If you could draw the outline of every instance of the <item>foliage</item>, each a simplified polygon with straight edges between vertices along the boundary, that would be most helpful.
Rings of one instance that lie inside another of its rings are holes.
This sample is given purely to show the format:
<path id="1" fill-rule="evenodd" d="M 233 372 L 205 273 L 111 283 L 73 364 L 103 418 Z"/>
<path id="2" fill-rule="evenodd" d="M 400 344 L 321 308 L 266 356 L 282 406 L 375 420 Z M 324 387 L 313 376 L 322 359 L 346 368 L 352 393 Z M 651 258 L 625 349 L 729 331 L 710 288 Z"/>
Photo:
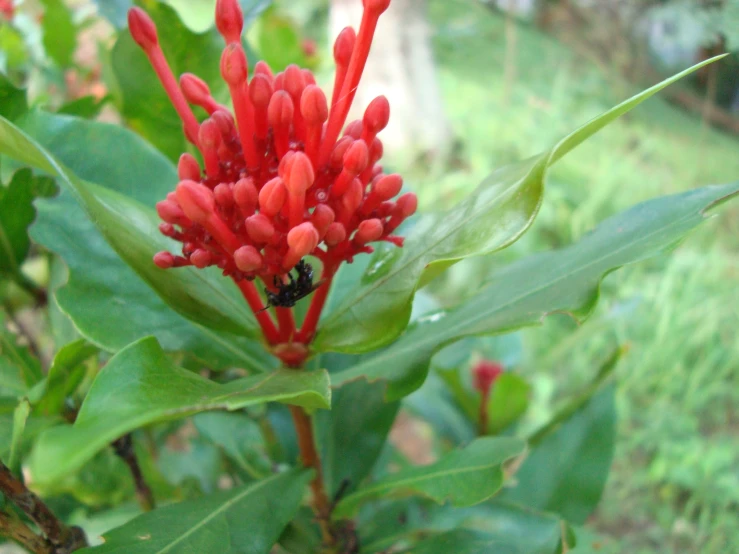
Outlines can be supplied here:
<path id="1" fill-rule="evenodd" d="M 36 534 L 5 504 L 0 511 L 3 533 L 29 547 L 28 532 L 42 543 L 37 552 L 200 552 L 488 552 L 554 553 L 589 550 L 599 539 L 576 529 L 595 511 L 606 484 L 616 442 L 615 387 L 611 378 L 625 347 L 589 366 L 590 379 L 532 426 L 538 381 L 521 369 L 514 333 L 563 313 L 580 323 L 596 312 L 604 277 L 619 268 L 667 254 L 721 204 L 739 194 L 739 184 L 716 185 L 647 200 L 605 220 L 578 241 L 508 263 L 490 255 L 510 246 L 529 230 L 542 207 L 550 167 L 599 131 L 666 86 L 716 59 L 690 68 L 595 117 L 539 154 L 493 171 L 462 203 L 408 220 L 405 243 L 381 232 L 370 236 L 360 224 L 353 239 L 300 252 L 325 273 L 309 299 L 294 306 L 273 300 L 252 284 L 254 276 L 231 247 L 220 267 L 197 268 L 183 233 L 193 231 L 208 245 L 229 236 L 211 217 L 227 218 L 187 175 L 187 160 L 176 169 L 171 161 L 192 147 L 181 133 L 180 116 L 155 84 L 144 16 L 131 11 L 132 39 L 120 21 L 127 2 L 106 5 L 102 14 L 121 28 L 107 60 L 113 103 L 126 126 L 103 123 L 27 105 L 24 92 L 5 79 L 0 134 L 3 172 L 12 178 L 0 190 L 0 280 L 26 292 L 3 301 L 6 324 L 0 331 L 0 490 L 35 524 Z M 176 72 L 198 70 L 219 103 L 230 88 L 239 126 L 243 122 L 238 88 L 219 79 L 220 38 L 210 24 L 193 27 L 175 2 L 142 1 L 159 27 L 164 51 Z M 260 13 L 257 47 L 279 69 L 295 59 L 298 40 L 289 19 L 263 2 L 246 2 L 247 22 Z M 312 163 L 309 138 L 287 144 L 308 153 L 287 158 L 280 170 L 291 196 L 272 211 L 274 179 L 262 185 L 257 206 L 277 224 L 290 222 L 280 264 L 305 240 L 290 239 L 295 212 L 293 178 L 301 156 Z M 477 259 L 497 267 L 443 308 L 420 288 L 439 290 L 454 265 Z M 411 413 L 436 431 L 419 454 L 388 438 Z M 40 315 L 48 308 L 53 360 L 16 312 L 19 304 Z M 59 41 L 45 40 L 48 54 L 58 66 L 70 65 L 74 28 L 63 14 Z M 386 215 L 361 220 L 395 227 L 413 211 L 401 209 L 409 194 L 367 212 Z M 176 233 L 158 224 L 164 198 L 183 211 Z M 210 182 L 217 177 L 202 126 L 197 140 Z M 51 282 L 30 278 L 29 262 L 38 259 L 51 265 Z M 234 17 L 221 14 L 218 27 L 229 43 L 225 55 L 243 46 L 228 37 Z M 481 358 L 505 360 L 505 371 L 482 378 Z M 332 196 L 350 166 L 348 153 L 330 185 Z M 353 215 L 343 199 L 336 215 L 348 229 Z M 685 479 L 656 466 L 658 478 L 685 485 Z M 279 141 L 280 126 L 270 119 L 269 140 Z M 294 122 L 295 134 L 310 120 L 308 110 Z M 272 292 L 286 289 L 278 266 Z M 369 204 L 378 182 L 359 195 Z M 168 253 L 178 246 L 172 238 L 184 243 L 179 259 Z M 65 7 L 48 1 L 47 15 Z M 334 245 L 352 249 L 332 257 Z"/>

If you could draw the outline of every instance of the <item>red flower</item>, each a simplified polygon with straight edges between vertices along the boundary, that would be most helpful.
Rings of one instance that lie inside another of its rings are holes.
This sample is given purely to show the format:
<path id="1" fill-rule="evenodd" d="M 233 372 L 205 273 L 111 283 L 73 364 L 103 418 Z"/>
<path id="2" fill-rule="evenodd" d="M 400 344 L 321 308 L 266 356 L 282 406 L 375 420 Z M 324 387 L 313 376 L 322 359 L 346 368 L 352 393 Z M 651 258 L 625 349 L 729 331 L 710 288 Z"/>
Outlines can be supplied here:
<path id="1" fill-rule="evenodd" d="M 251 281 L 259 277 L 269 288 L 288 279 L 287 273 L 308 254 L 323 261 L 323 284 L 316 293 L 302 331 L 294 339 L 299 342 L 310 342 L 333 274 L 343 261 L 351 262 L 355 254 L 372 252 L 371 242 L 388 241 L 402 247 L 402 238 L 391 234 L 417 207 L 416 195 L 408 194 L 392 201 L 403 185 L 399 175 L 384 175 L 378 163 L 384 150 L 377 135 L 388 123 L 390 108 L 387 99 L 381 96 L 370 103 L 362 120 L 349 123 L 341 134 L 369 53 L 377 22 L 390 0 L 363 0 L 364 12 L 358 34 L 348 27 L 337 38 L 334 49 L 337 70 L 330 104 L 310 71 L 292 65 L 276 76 L 265 62 L 258 62 L 251 73 L 240 41 L 244 19 L 237 0 L 217 0 L 215 24 L 227 43 L 221 59 L 221 73 L 229 88 L 234 108 L 234 115 L 214 100 L 206 83 L 190 73 L 182 75 L 178 83 L 161 50 L 154 21 L 140 8 L 130 9 L 128 18 L 131 35 L 145 52 L 183 122 L 185 135 L 202 153 L 204 168 L 189 154 L 183 154 L 179 163 L 180 184 L 156 207 L 162 220 L 161 233 L 183 243 L 182 254 L 157 253 L 153 262 L 165 269 L 190 265 L 200 268 L 215 265 L 237 282 L 271 343 L 292 340 L 291 320 L 278 308 L 279 332 L 275 329 Z M 189 105 L 205 108 L 210 117 L 199 123 Z"/>
<path id="2" fill-rule="evenodd" d="M 15 8 L 13 4 L 13 0 L 0 0 L 0 13 L 9 21 L 13 19 L 14 15 Z"/>

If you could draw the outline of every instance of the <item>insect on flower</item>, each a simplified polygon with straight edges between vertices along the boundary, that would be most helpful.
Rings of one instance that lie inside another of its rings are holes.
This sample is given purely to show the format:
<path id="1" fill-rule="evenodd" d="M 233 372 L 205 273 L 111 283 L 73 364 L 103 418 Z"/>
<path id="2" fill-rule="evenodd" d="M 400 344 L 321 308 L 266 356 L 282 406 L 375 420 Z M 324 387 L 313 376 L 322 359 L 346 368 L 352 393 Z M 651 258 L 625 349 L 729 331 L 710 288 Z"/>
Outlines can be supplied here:
<path id="1" fill-rule="evenodd" d="M 268 300 L 267 306 L 259 312 L 266 310 L 270 307 L 293 307 L 300 300 L 309 295 L 322 285 L 323 281 L 313 284 L 313 267 L 302 259 L 294 268 L 297 273 L 297 279 L 293 277 L 291 273 L 287 274 L 289 281 L 287 284 L 279 280 L 276 275 L 274 279 L 274 285 L 277 289 L 277 293 L 265 288 L 265 293 Z"/>

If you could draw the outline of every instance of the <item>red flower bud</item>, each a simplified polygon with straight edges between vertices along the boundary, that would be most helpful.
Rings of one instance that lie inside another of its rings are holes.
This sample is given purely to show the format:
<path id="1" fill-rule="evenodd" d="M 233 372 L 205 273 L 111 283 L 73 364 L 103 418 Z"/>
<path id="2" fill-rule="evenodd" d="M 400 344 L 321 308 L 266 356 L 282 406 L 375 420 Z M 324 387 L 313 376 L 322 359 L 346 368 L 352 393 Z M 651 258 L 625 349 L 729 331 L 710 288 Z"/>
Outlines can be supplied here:
<path id="1" fill-rule="evenodd" d="M 363 122 L 360 120 L 354 120 L 347 125 L 344 131 L 344 136 L 349 136 L 356 140 L 360 140 L 363 130 Z"/>
<path id="2" fill-rule="evenodd" d="M 233 188 L 233 195 L 236 202 L 240 207 L 246 210 L 254 209 L 257 205 L 258 201 L 258 192 L 251 177 L 238 180 Z"/>
<path id="3" fill-rule="evenodd" d="M 335 145 L 328 165 L 333 169 L 337 170 L 342 168 L 343 164 L 343 158 L 347 151 L 354 141 L 353 137 L 345 136 L 340 139 Z"/>
<path id="4" fill-rule="evenodd" d="M 231 188 L 228 184 L 224 183 L 219 183 L 214 189 L 214 196 L 217 204 L 223 207 L 227 208 L 233 205 L 234 201 L 234 197 L 233 192 Z"/>
<path id="5" fill-rule="evenodd" d="M 367 108 L 364 115 L 363 122 L 364 130 L 370 133 L 374 136 L 388 125 L 390 114 L 390 106 L 386 96 L 379 96 L 372 101 Z"/>
<path id="6" fill-rule="evenodd" d="M 349 148 L 345 154 L 343 160 L 344 169 L 352 175 L 356 175 L 362 172 L 367 166 L 369 162 L 369 152 L 366 144 L 362 141 L 356 140 Z"/>
<path id="7" fill-rule="evenodd" d="M 239 42 L 243 29 L 243 14 L 240 6 L 237 0 L 217 0 L 215 18 L 217 29 L 228 43 Z"/>
<path id="8" fill-rule="evenodd" d="M 388 9 L 391 0 L 363 0 L 364 9 L 369 12 L 373 15 L 377 17 L 381 14 Z"/>
<path id="9" fill-rule="evenodd" d="M 249 93 L 252 103 L 256 109 L 266 109 L 268 106 L 273 93 L 273 89 L 272 84 L 269 78 L 262 74 L 258 73 L 253 76 L 249 85 Z"/>
<path id="10" fill-rule="evenodd" d="M 306 85 L 304 76 L 302 71 L 296 64 L 291 64 L 284 70 L 284 87 L 293 100 L 296 104 L 300 102 L 301 96 Z"/>
<path id="11" fill-rule="evenodd" d="M 205 149 L 216 150 L 221 143 L 222 137 L 218 124 L 211 119 L 206 119 L 200 126 L 199 136 L 200 146 Z"/>
<path id="12" fill-rule="evenodd" d="M 323 235 L 331 224 L 335 221 L 335 214 L 333 210 L 325 204 L 318 204 L 315 208 L 311 216 L 311 221 L 318 231 L 319 235 Z"/>
<path id="13" fill-rule="evenodd" d="M 187 153 L 183 153 L 179 159 L 178 166 L 178 176 L 180 180 L 189 180 L 198 181 L 201 177 L 201 169 L 198 163 L 193 156 Z"/>
<path id="14" fill-rule="evenodd" d="M 390 174 L 382 177 L 375 182 L 372 188 L 372 190 L 378 197 L 381 201 L 388 200 L 396 196 L 400 191 L 402 189 L 403 181 L 401 176 L 397 174 Z"/>
<path id="15" fill-rule="evenodd" d="M 488 394 L 493 384 L 504 371 L 503 366 L 499 363 L 486 360 L 482 360 L 475 365 L 473 369 L 473 377 L 474 387 L 484 395 Z"/>
<path id="16" fill-rule="evenodd" d="M 175 263 L 175 258 L 170 252 L 162 251 L 154 255 L 153 260 L 155 264 L 159 267 L 163 269 L 168 269 L 173 267 Z"/>
<path id="17" fill-rule="evenodd" d="M 282 90 L 277 90 L 272 96 L 268 109 L 268 114 L 269 122 L 273 127 L 280 126 L 288 126 L 292 123 L 294 112 L 294 104 L 289 94 Z"/>
<path id="18" fill-rule="evenodd" d="M 234 261 L 238 269 L 247 273 L 255 271 L 259 269 L 265 264 L 262 256 L 257 249 L 250 245 L 246 245 L 241 247 L 234 252 Z"/>
<path id="19" fill-rule="evenodd" d="M 312 164 L 308 157 L 303 152 L 296 152 L 290 159 L 288 164 L 285 167 L 285 185 L 290 193 L 297 196 L 303 194 L 313 185 L 315 177 Z"/>
<path id="20" fill-rule="evenodd" d="M 363 187 L 361 183 L 358 179 L 353 179 L 348 188 L 341 198 L 341 203 L 343 210 L 343 215 L 342 219 L 345 223 L 349 222 L 345 219 L 351 216 L 361 204 L 363 197 Z"/>
<path id="21" fill-rule="evenodd" d="M 308 85 L 303 92 L 300 105 L 302 114 L 306 122 L 310 125 L 318 125 L 324 123 L 328 118 L 328 108 L 326 96 L 318 86 L 314 85 Z"/>
<path id="22" fill-rule="evenodd" d="M 256 243 L 266 243 L 271 239 L 275 231 L 274 226 L 267 216 L 260 214 L 256 214 L 244 220 L 248 236 Z"/>
<path id="23" fill-rule="evenodd" d="M 128 20 L 129 32 L 134 40 L 144 51 L 148 52 L 158 44 L 158 38 L 156 26 L 153 21 L 145 11 L 137 7 L 133 7 L 128 12 Z"/>
<path id="24" fill-rule="evenodd" d="M 269 217 L 273 217 L 280 212 L 287 199 L 287 190 L 282 179 L 278 177 L 268 181 L 259 192 L 259 205 L 261 213 Z"/>
<path id="25" fill-rule="evenodd" d="M 193 222 L 202 224 L 209 219 L 213 215 L 215 206 L 215 201 L 213 193 L 208 187 L 193 181 L 185 180 L 178 184 L 176 190 L 177 199 L 180 206 L 187 217 Z"/>
<path id="26" fill-rule="evenodd" d="M 417 197 L 415 193 L 407 193 L 398 198 L 396 204 L 396 208 L 401 216 L 404 218 L 406 218 L 412 215 L 416 212 L 418 203 Z"/>
<path id="27" fill-rule="evenodd" d="M 223 52 L 221 59 L 221 73 L 224 80 L 228 85 L 234 87 L 239 86 L 246 81 L 248 74 L 248 64 L 245 52 L 239 43 L 231 43 L 226 46 Z"/>
<path id="28" fill-rule="evenodd" d="M 301 258 L 311 253 L 317 247 L 319 239 L 318 232 L 311 222 L 305 222 L 288 231 L 287 242 L 291 252 L 299 258 Z"/>
<path id="29" fill-rule="evenodd" d="M 349 64 L 356 40 L 356 33 L 352 27 L 345 27 L 339 34 L 334 44 L 334 58 L 338 66 L 348 66 Z"/>
<path id="30" fill-rule="evenodd" d="M 197 105 L 206 104 L 211 98 L 211 92 L 206 82 L 191 73 L 186 73 L 181 75 L 179 83 L 182 91 L 189 103 Z"/>
<path id="31" fill-rule="evenodd" d="M 202 269 L 211 265 L 212 259 L 212 255 L 208 250 L 198 249 L 190 255 L 190 260 L 193 265 L 198 268 Z"/>
<path id="32" fill-rule="evenodd" d="M 167 223 L 181 225 L 187 222 L 185 214 L 178 204 L 170 200 L 166 200 L 156 203 L 156 209 L 158 214 L 161 219 Z"/>
<path id="33" fill-rule="evenodd" d="M 324 239 L 325 243 L 330 246 L 335 246 L 342 242 L 346 239 L 346 229 L 341 223 L 335 222 L 328 226 L 328 228 L 325 234 Z"/>
<path id="34" fill-rule="evenodd" d="M 211 116 L 211 119 L 217 124 L 223 138 L 227 138 L 233 136 L 235 129 L 235 124 L 233 116 L 227 111 L 219 109 L 214 112 Z"/>
<path id="35" fill-rule="evenodd" d="M 361 222 L 355 235 L 354 240 L 357 244 L 361 245 L 378 240 L 383 235 L 383 223 L 378 219 L 370 219 Z"/>
<path id="36" fill-rule="evenodd" d="M 255 74 L 260 74 L 264 75 L 269 78 L 270 82 L 274 81 L 274 76 L 272 70 L 266 62 L 259 60 L 255 65 L 254 70 Z"/>

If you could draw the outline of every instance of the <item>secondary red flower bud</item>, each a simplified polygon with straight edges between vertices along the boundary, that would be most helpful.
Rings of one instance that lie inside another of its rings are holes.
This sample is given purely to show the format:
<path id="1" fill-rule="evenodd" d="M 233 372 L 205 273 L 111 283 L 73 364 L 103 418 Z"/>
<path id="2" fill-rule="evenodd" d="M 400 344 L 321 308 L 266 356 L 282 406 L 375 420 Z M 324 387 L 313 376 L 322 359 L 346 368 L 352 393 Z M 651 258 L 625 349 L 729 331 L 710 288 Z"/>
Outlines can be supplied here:
<path id="1" fill-rule="evenodd" d="M 236 182 L 233 189 L 233 195 L 236 202 L 242 209 L 252 210 L 257 206 L 258 200 L 258 192 L 251 178 L 245 178 Z"/>
<path id="2" fill-rule="evenodd" d="M 186 180 L 179 183 L 176 189 L 176 195 L 179 204 L 186 216 L 193 222 L 202 224 L 208 220 L 214 214 L 215 201 L 213 193 L 208 187 L 193 181 Z"/>
<path id="3" fill-rule="evenodd" d="M 334 49 L 333 51 L 336 64 L 342 66 L 348 66 L 356 40 L 356 31 L 351 27 L 345 27 L 339 34 L 334 44 Z"/>
<path id="4" fill-rule="evenodd" d="M 245 245 L 234 252 L 234 261 L 238 269 L 247 273 L 255 271 L 263 267 L 264 261 L 262 256 L 257 249 L 250 245 Z"/>
<path id="5" fill-rule="evenodd" d="M 266 109 L 268 106 L 273 93 L 273 85 L 269 78 L 265 75 L 257 72 L 252 78 L 249 87 L 250 98 L 255 109 Z"/>
<path id="6" fill-rule="evenodd" d="M 208 251 L 203 249 L 199 249 L 191 254 L 190 259 L 191 263 L 196 267 L 202 269 L 211 265 L 212 261 L 212 254 Z"/>
<path id="7" fill-rule="evenodd" d="M 232 189 L 229 185 L 224 183 L 219 183 L 214 189 L 214 196 L 217 204 L 225 208 L 232 206 L 234 202 L 234 197 Z"/>
<path id="8" fill-rule="evenodd" d="M 333 210 L 325 204 L 318 204 L 315 208 L 311 216 L 311 221 L 318 231 L 321 236 L 325 234 L 328 227 L 335 221 L 335 214 Z"/>
<path id="9" fill-rule="evenodd" d="M 261 213 L 269 217 L 274 217 L 282 208 L 287 198 L 287 190 L 282 179 L 278 177 L 268 181 L 259 192 L 259 205 Z"/>
<path id="10" fill-rule="evenodd" d="M 287 242 L 292 256 L 298 258 L 292 263 L 286 263 L 282 265 L 285 267 L 292 267 L 301 258 L 311 253 L 317 247 L 319 239 L 318 232 L 311 222 L 305 222 L 290 230 L 287 236 Z"/>
<path id="11" fill-rule="evenodd" d="M 365 112 L 363 120 L 363 127 L 364 131 L 371 134 L 372 138 L 388 125 L 390 114 L 390 106 L 386 96 L 379 96 L 370 103 Z"/>
<path id="12" fill-rule="evenodd" d="M 207 119 L 200 125 L 199 138 L 201 147 L 204 148 L 213 150 L 217 149 L 221 142 L 222 136 L 218 124 L 211 119 Z"/>
<path id="13" fill-rule="evenodd" d="M 239 42 L 243 29 L 243 14 L 240 6 L 237 0 L 217 0 L 215 18 L 217 29 L 228 43 Z"/>
<path id="14" fill-rule="evenodd" d="M 493 384 L 504 371 L 503 366 L 499 363 L 486 360 L 482 360 L 475 365 L 473 369 L 473 375 L 474 387 L 484 395 L 488 394 Z"/>
<path id="15" fill-rule="evenodd" d="M 266 243 L 273 237 L 275 230 L 273 225 L 268 217 L 260 213 L 249 217 L 245 221 L 247 233 L 252 240 L 257 243 Z"/>
<path id="16" fill-rule="evenodd" d="M 313 185 L 315 178 L 312 163 L 305 154 L 301 152 L 297 152 L 290 158 L 290 162 L 285 169 L 285 185 L 291 195 L 302 195 Z"/>
<path id="17" fill-rule="evenodd" d="M 161 219 L 167 223 L 181 225 L 187 222 L 187 219 L 184 213 L 178 204 L 170 200 L 165 200 L 157 203 L 156 208 L 158 214 Z"/>
<path id="18" fill-rule="evenodd" d="M 347 125 L 344 131 L 344 136 L 349 136 L 358 141 L 361 138 L 363 130 L 363 122 L 360 120 L 354 120 Z"/>
<path id="19" fill-rule="evenodd" d="M 145 11 L 137 7 L 129 9 L 128 16 L 128 20 L 129 32 L 136 43 L 145 51 L 149 51 L 158 44 L 158 38 L 156 26 L 153 21 Z"/>
<path id="20" fill-rule="evenodd" d="M 293 100 L 296 105 L 300 102 L 301 96 L 306 85 L 304 76 L 302 71 L 296 64 L 291 64 L 284 70 L 284 87 Z"/>
<path id="21" fill-rule="evenodd" d="M 378 219 L 370 219 L 361 222 L 358 227 L 357 233 L 355 235 L 354 240 L 356 243 L 361 245 L 378 240 L 383 235 L 383 223 Z"/>
<path id="22" fill-rule="evenodd" d="M 159 267 L 163 269 L 169 269 L 173 267 L 175 263 L 175 258 L 170 252 L 162 251 L 154 255 L 153 260 L 155 264 Z"/>
<path id="23" fill-rule="evenodd" d="M 188 102 L 200 106 L 207 103 L 212 99 L 210 90 L 206 82 L 191 73 L 186 73 L 180 76 L 180 86 Z"/>
<path id="24" fill-rule="evenodd" d="M 186 153 L 181 155 L 178 164 L 178 176 L 180 180 L 191 180 L 198 181 L 201 177 L 201 169 L 198 163 L 192 155 Z"/>
<path id="25" fill-rule="evenodd" d="M 347 151 L 344 156 L 343 161 L 345 170 L 356 176 L 367 167 L 369 160 L 369 152 L 366 144 L 361 141 L 355 141 Z"/>
<path id="26" fill-rule="evenodd" d="M 416 212 L 418 203 L 418 199 L 415 193 L 407 193 L 398 198 L 396 204 L 397 208 L 400 214 L 404 219 L 412 215 Z"/>
<path id="27" fill-rule="evenodd" d="M 331 246 L 335 246 L 342 242 L 346 239 L 346 229 L 341 223 L 335 222 L 328 226 L 328 228 L 325 234 L 324 239 L 327 245 Z"/>
<path id="28" fill-rule="evenodd" d="M 343 158 L 347 151 L 354 141 L 353 137 L 345 136 L 340 139 L 336 144 L 332 153 L 329 163 L 329 165 L 332 169 L 337 170 L 341 169 L 343 165 Z"/>
<path id="29" fill-rule="evenodd" d="M 234 87 L 239 86 L 246 81 L 248 73 L 248 64 L 245 52 L 239 43 L 232 42 L 225 47 L 221 59 L 221 73 L 224 80 L 228 85 Z"/>
<path id="30" fill-rule="evenodd" d="M 303 92 L 300 105 L 302 114 L 307 124 L 311 125 L 322 124 L 328 119 L 328 107 L 325 95 L 321 89 L 315 85 L 308 85 Z"/>
<path id="31" fill-rule="evenodd" d="M 386 201 L 396 196 L 400 191 L 402 189 L 403 181 L 401 176 L 397 174 L 392 174 L 381 177 L 374 185 L 372 189 L 381 201 Z"/>
<path id="32" fill-rule="evenodd" d="M 262 74 L 268 77 L 271 83 L 274 79 L 274 75 L 271 69 L 267 63 L 261 60 L 255 64 L 254 70 L 255 74 Z"/>

